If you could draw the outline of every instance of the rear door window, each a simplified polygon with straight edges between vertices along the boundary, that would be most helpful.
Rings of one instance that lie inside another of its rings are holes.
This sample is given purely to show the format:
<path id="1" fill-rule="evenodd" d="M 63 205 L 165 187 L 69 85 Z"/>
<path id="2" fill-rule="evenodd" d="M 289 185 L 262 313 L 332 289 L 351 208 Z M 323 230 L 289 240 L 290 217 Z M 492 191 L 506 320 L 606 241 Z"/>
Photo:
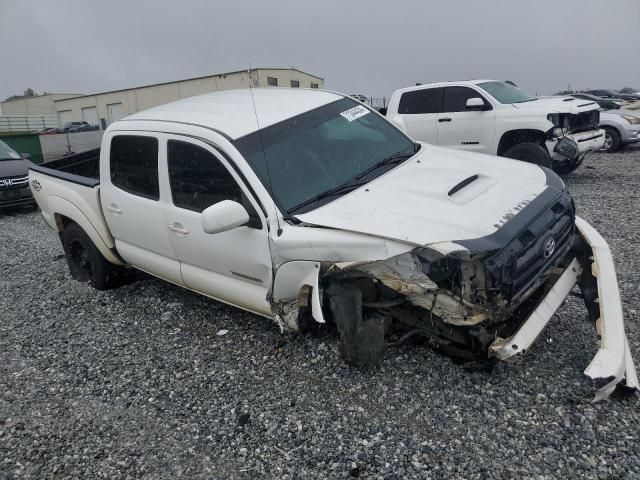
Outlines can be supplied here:
<path id="1" fill-rule="evenodd" d="M 399 105 L 398 113 L 403 114 L 421 114 L 438 113 L 442 97 L 442 88 L 430 88 L 428 89 L 424 89 L 409 91 L 402 94 Z"/>
<path id="2" fill-rule="evenodd" d="M 443 112 L 462 112 L 467 111 L 466 104 L 467 100 L 471 98 L 481 98 L 487 103 L 480 93 L 473 89 L 468 87 L 456 86 L 446 87 L 444 93 Z"/>
<path id="3" fill-rule="evenodd" d="M 112 138 L 110 149 L 110 173 L 111 183 L 116 187 L 129 193 L 154 200 L 159 200 L 158 163 L 158 138 L 149 136 L 119 135 Z"/>

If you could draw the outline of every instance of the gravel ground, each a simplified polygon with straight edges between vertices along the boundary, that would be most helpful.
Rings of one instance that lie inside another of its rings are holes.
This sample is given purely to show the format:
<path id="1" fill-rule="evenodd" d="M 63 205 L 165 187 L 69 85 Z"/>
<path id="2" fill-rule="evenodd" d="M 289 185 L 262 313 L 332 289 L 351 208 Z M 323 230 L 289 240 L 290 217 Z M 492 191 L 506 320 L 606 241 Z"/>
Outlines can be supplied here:
<path id="1" fill-rule="evenodd" d="M 516 363 L 499 365 L 493 372 L 468 372 L 421 344 L 407 344 L 389 351 L 380 369 L 363 371 L 346 366 L 337 358 L 335 331 L 312 335 L 281 335 L 273 323 L 151 278 L 111 291 L 101 293 L 70 279 L 59 242 L 36 213 L 0 217 L 0 313 L 0 478 L 178 478 L 274 478 L 460 478 L 557 477 L 640 478 L 640 407 L 638 396 L 591 405 L 593 387 L 582 372 L 596 350 L 594 331 L 579 300 L 570 298 L 530 353 Z M 640 361 L 640 329 L 638 325 L 640 270 L 640 218 L 639 214 L 640 148 L 613 155 L 595 154 L 580 171 L 567 179 L 581 215 L 594 224 L 610 242 L 617 265 L 631 349 Z"/>

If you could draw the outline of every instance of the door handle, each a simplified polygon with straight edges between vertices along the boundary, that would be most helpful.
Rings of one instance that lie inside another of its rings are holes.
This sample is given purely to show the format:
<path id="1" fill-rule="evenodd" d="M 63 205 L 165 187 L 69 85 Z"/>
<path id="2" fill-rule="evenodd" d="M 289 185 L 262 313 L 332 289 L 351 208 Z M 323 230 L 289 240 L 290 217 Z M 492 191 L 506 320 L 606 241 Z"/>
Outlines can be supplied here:
<path id="1" fill-rule="evenodd" d="M 448 118 L 440 118 L 439 117 L 438 122 L 451 122 L 452 120 L 453 119 L 446 117 Z"/>
<path id="2" fill-rule="evenodd" d="M 106 206 L 106 208 L 113 213 L 117 215 L 121 214 L 122 212 L 115 204 L 111 204 Z"/>
<path id="3" fill-rule="evenodd" d="M 179 223 L 175 223 L 173 224 L 169 224 L 168 227 L 170 230 L 176 233 L 183 234 L 185 235 L 189 233 L 189 230 L 185 228 L 180 224 Z"/>

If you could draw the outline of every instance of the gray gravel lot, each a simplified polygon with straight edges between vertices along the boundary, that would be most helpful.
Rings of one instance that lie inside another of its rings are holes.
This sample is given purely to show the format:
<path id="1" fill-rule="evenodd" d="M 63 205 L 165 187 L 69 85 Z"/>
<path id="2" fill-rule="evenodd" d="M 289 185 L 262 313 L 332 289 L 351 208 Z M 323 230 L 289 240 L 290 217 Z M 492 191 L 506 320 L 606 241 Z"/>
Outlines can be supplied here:
<path id="1" fill-rule="evenodd" d="M 514 364 L 500 364 L 492 373 L 466 371 L 421 344 L 407 344 L 389 351 L 380 369 L 363 371 L 343 365 L 336 352 L 337 335 L 332 330 L 313 335 L 281 335 L 272 322 L 213 301 L 156 279 L 146 279 L 113 291 L 99 292 L 70 278 L 57 237 L 47 229 L 37 212 L 0 217 L 0 472 L 1 478 L 231 478 L 488 478 L 537 477 L 639 478 L 640 474 L 640 402 L 637 396 L 590 405 L 593 388 L 582 372 L 596 351 L 595 336 L 580 300 L 571 297 L 529 354 Z M 640 361 L 640 329 L 638 325 L 640 270 L 640 148 L 614 154 L 597 154 L 567 179 L 581 215 L 594 224 L 610 242 L 617 265 L 630 343 L 635 358 Z"/>

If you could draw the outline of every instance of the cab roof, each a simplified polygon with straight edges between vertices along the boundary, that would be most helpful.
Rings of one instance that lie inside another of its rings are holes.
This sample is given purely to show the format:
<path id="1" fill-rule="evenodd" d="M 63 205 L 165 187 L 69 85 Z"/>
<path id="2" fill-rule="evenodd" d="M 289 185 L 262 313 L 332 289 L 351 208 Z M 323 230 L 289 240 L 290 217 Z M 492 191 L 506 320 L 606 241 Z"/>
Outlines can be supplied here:
<path id="1" fill-rule="evenodd" d="M 216 130 L 234 140 L 276 123 L 344 98 L 342 95 L 323 90 L 314 89 L 272 88 L 243 89 L 219 91 L 183 99 L 136 113 L 114 123 L 133 121 L 162 121 L 192 124 Z"/>
<path id="2" fill-rule="evenodd" d="M 422 84 L 411 86 L 396 90 L 394 93 L 400 93 L 408 91 L 418 90 L 426 88 L 440 87 L 449 86 L 455 86 L 476 85 L 487 82 L 494 82 L 500 80 L 484 79 L 471 79 L 473 80 L 451 81 L 446 81 L 426 84 Z"/>

